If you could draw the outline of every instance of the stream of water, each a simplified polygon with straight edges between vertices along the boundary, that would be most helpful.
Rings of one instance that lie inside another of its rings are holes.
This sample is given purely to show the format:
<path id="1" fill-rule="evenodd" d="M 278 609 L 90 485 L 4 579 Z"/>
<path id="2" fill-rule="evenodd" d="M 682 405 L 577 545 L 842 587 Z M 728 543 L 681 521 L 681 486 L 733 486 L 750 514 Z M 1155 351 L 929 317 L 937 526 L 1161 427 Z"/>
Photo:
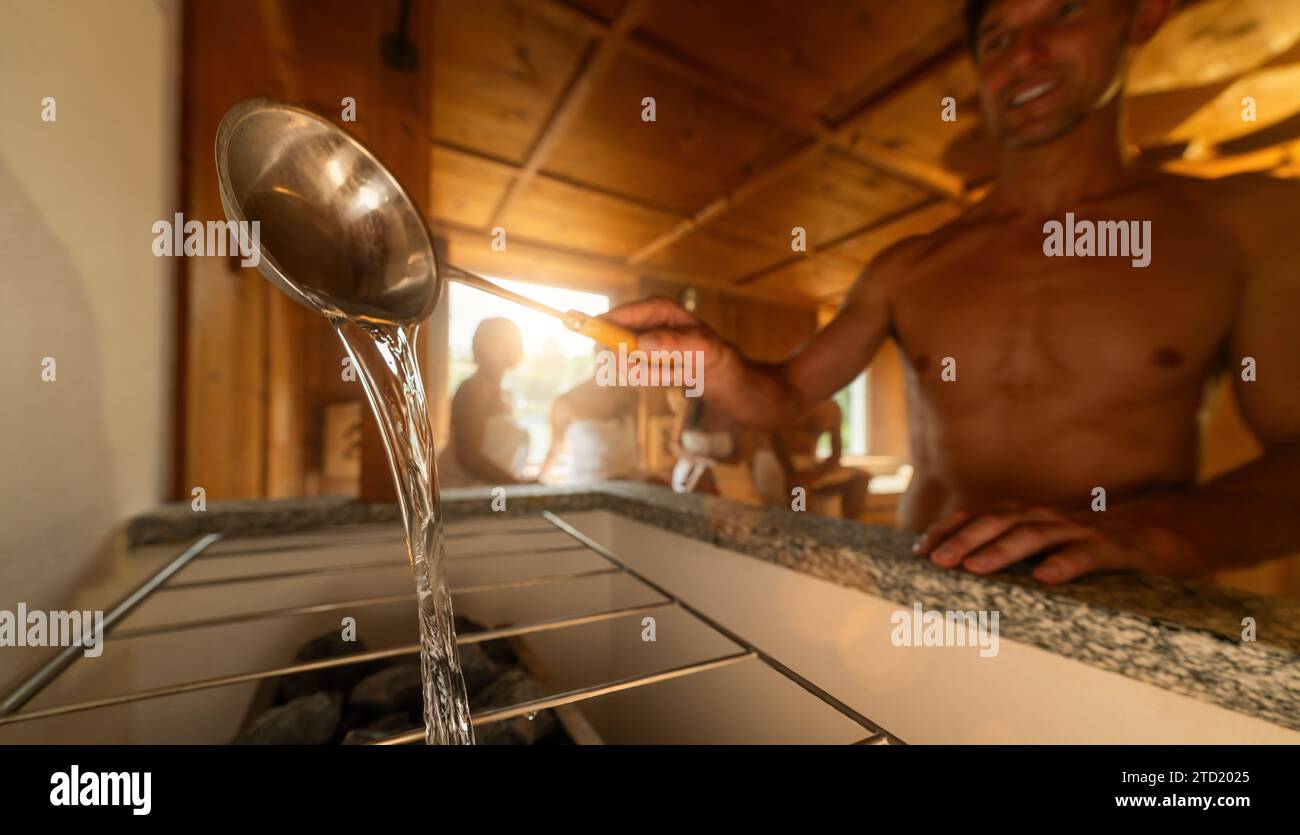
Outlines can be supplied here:
<path id="1" fill-rule="evenodd" d="M 444 574 L 444 542 L 433 445 L 425 397 L 416 354 L 416 338 L 418 327 L 330 318 L 361 378 L 369 403 L 384 439 L 405 526 L 408 553 L 418 594 L 426 744 L 474 744 L 470 713 L 456 643 L 451 602 Z"/>

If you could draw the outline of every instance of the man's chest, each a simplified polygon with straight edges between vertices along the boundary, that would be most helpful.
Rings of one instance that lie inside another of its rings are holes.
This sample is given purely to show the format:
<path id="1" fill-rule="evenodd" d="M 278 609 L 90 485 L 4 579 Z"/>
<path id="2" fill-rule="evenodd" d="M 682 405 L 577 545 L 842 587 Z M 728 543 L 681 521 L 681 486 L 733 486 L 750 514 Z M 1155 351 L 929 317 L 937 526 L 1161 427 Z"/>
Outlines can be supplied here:
<path id="1" fill-rule="evenodd" d="M 1204 238 L 1206 230 L 1194 228 L 1181 230 L 1197 237 L 1155 236 L 1147 243 L 1150 260 L 1146 267 L 1134 266 L 1132 257 L 1043 254 L 1043 237 L 1030 234 L 989 234 L 928 256 L 893 301 L 894 326 L 905 354 L 923 387 L 958 382 L 946 395 L 1065 391 L 1099 386 L 1117 399 L 1146 396 L 1202 378 L 1224 344 L 1235 314 L 1238 280 L 1230 250 Z"/>

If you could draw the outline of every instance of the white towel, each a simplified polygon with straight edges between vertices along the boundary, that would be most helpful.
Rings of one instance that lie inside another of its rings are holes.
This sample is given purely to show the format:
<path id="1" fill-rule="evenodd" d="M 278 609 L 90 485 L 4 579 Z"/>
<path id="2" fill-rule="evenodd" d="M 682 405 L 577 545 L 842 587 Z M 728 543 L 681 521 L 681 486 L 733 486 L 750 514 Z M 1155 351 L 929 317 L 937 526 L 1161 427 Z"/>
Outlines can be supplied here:
<path id="1" fill-rule="evenodd" d="M 529 447 L 529 436 L 526 430 L 516 424 L 509 414 L 491 415 L 485 422 L 481 453 L 499 467 L 519 478 L 526 463 Z M 449 442 L 437 461 L 438 479 L 441 486 L 448 487 L 483 485 L 490 483 L 464 470 L 455 453 L 454 439 Z"/>
<path id="2" fill-rule="evenodd" d="M 629 415 L 601 420 L 575 420 L 568 425 L 564 440 L 564 447 L 568 460 L 567 471 L 561 483 L 573 485 L 633 477 L 637 472 L 637 445 L 634 419 Z"/>

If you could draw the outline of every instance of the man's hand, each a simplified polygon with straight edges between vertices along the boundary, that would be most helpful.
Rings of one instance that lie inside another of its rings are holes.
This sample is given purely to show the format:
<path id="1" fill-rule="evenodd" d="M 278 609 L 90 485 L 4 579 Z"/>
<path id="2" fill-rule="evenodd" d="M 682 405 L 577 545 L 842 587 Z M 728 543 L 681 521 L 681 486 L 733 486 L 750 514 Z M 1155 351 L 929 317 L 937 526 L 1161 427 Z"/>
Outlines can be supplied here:
<path id="1" fill-rule="evenodd" d="M 748 359 L 705 324 L 667 298 L 652 298 L 620 305 L 599 318 L 638 332 L 638 348 L 648 350 L 703 351 L 702 396 L 743 427 L 763 431 L 779 430 L 802 418 L 807 410 L 850 383 L 870 361 L 891 331 L 888 295 L 894 279 L 876 266 L 884 257 L 882 253 L 854 284 L 833 320 L 780 362 L 761 362 Z"/>
<path id="2" fill-rule="evenodd" d="M 703 351 L 705 367 L 705 379 L 722 380 L 732 373 L 741 362 L 738 352 L 707 325 L 669 299 L 660 296 L 619 305 L 598 318 L 612 322 L 636 331 L 638 336 L 638 349 L 649 351 Z"/>
<path id="3" fill-rule="evenodd" d="M 1144 520 L 1133 508 L 1075 513 L 1006 502 L 981 511 L 955 510 L 925 531 L 912 547 L 916 553 L 929 556 L 936 565 L 948 568 L 962 567 L 975 574 L 990 574 L 1027 558 L 1047 553 L 1047 558 L 1032 571 L 1035 578 L 1044 583 L 1063 583 L 1092 572 L 1132 570 L 1173 575 L 1194 575 L 1209 568 L 1188 541 L 1163 526 Z"/>

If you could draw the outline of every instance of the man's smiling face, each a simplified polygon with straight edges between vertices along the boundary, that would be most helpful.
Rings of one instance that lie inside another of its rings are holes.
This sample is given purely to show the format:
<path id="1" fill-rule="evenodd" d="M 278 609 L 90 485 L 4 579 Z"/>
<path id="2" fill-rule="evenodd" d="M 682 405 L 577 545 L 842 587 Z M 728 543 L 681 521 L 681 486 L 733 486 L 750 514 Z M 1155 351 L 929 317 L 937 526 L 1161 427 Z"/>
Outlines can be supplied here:
<path id="1" fill-rule="evenodd" d="M 1131 32 L 1135 11 L 1142 0 L 991 0 L 975 35 L 975 62 L 984 116 L 999 142 L 1010 147 L 1029 147 L 1051 140 L 1071 130 L 1093 112 L 1107 105 L 1120 90 L 1132 39 Z"/>

